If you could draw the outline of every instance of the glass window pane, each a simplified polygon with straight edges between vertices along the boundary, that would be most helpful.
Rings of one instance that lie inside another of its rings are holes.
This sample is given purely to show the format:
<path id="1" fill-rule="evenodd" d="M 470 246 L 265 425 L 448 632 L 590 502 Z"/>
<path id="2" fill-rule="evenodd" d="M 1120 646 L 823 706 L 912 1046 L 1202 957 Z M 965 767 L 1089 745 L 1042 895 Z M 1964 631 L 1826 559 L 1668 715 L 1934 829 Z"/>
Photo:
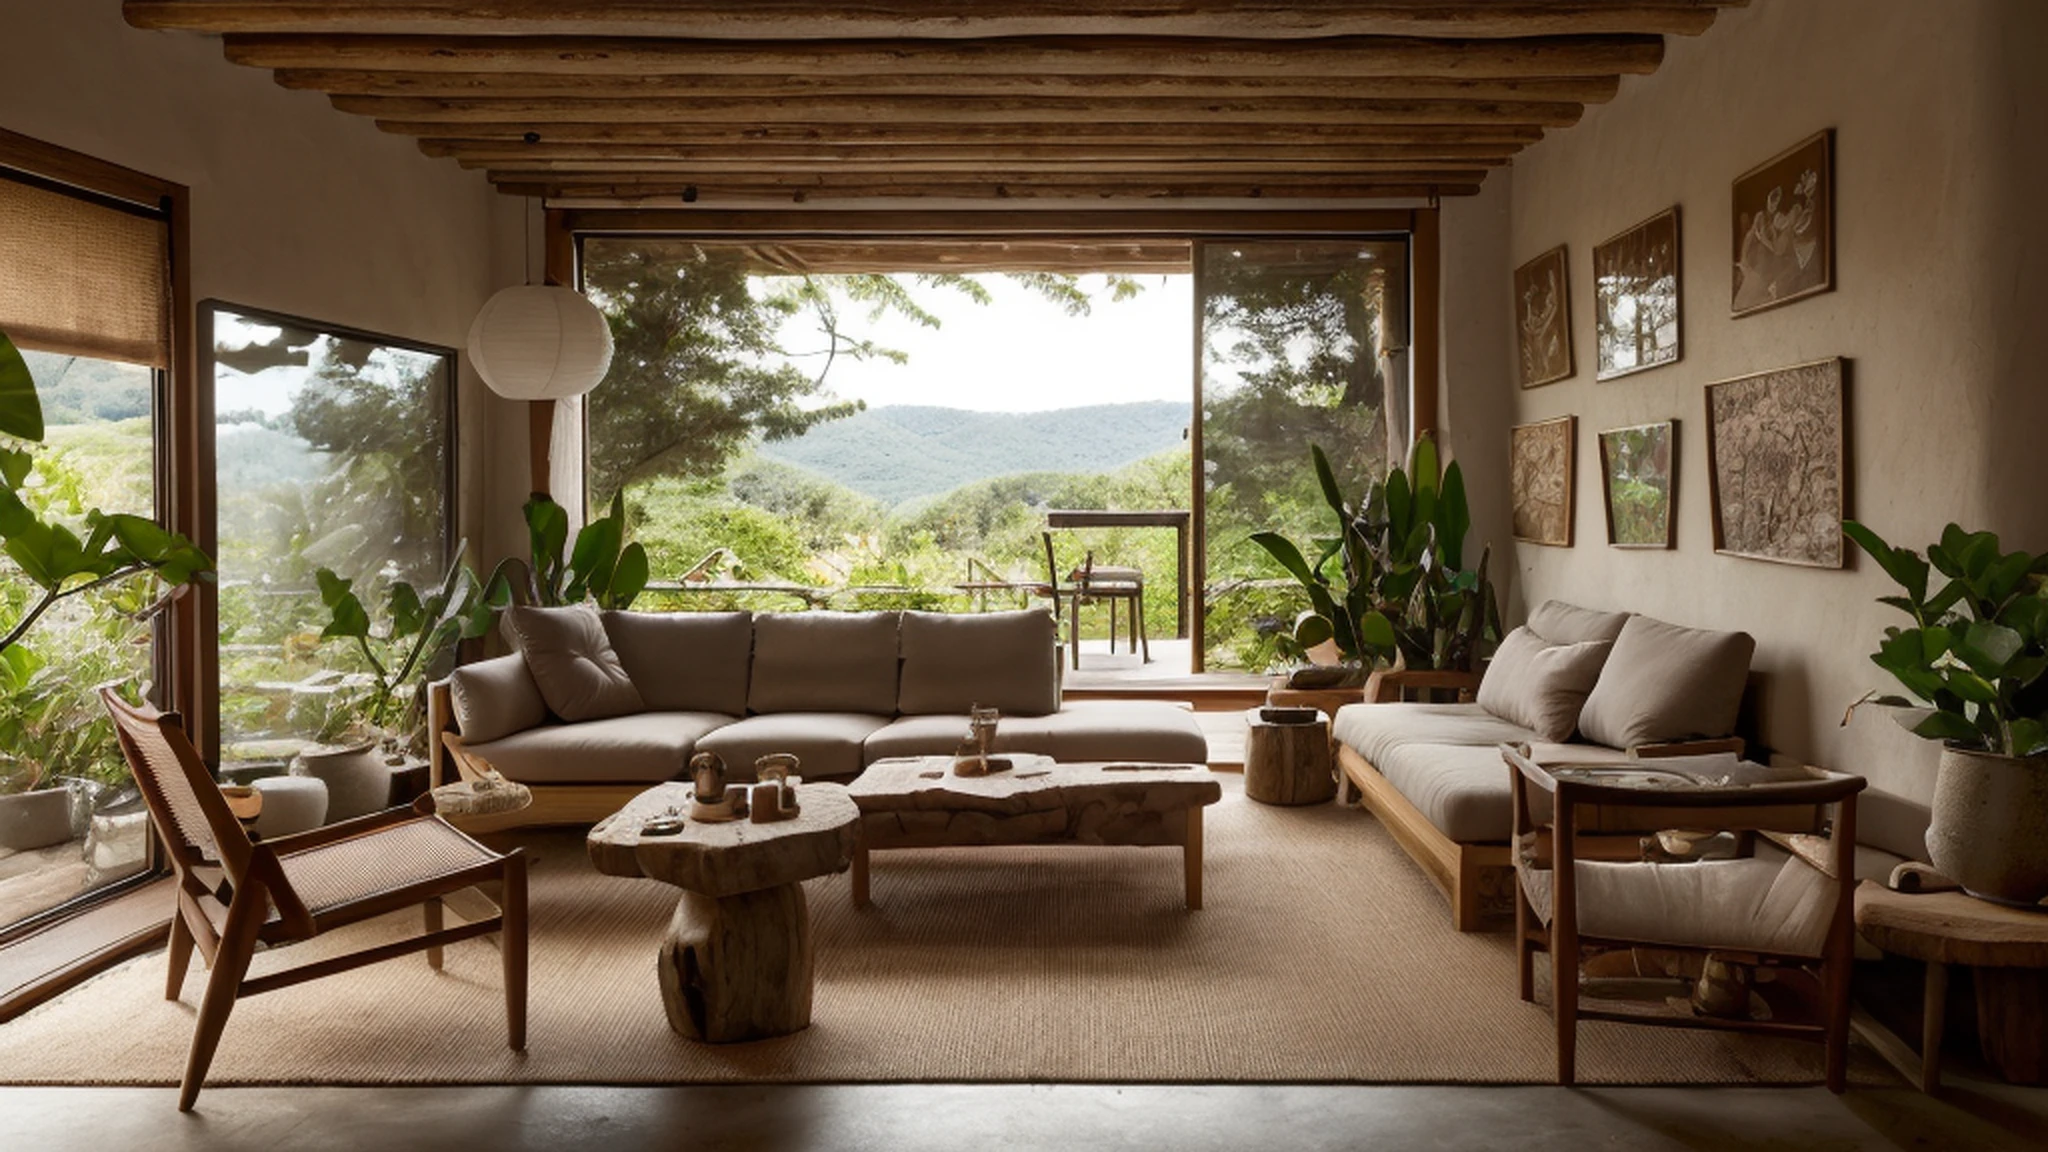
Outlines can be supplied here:
<path id="1" fill-rule="evenodd" d="M 1311 469 L 1311 444 L 1323 448 L 1345 493 L 1354 494 L 1407 444 L 1407 243 L 1401 239 L 1210 242 L 1198 250 L 1198 281 L 1203 329 L 1201 375 L 1205 506 L 1206 608 L 1204 645 L 1208 668 L 1264 670 L 1279 658 L 1269 636 L 1309 606 L 1298 586 L 1249 537 L 1254 531 L 1277 530 L 1315 559 L 1311 538 L 1334 535 L 1334 518 Z"/>
<path id="2" fill-rule="evenodd" d="M 149 835 L 145 814 L 94 688 L 102 682 L 150 677 L 152 625 L 138 616 L 154 598 L 154 581 L 133 580 L 61 600 L 0 658 L 0 802 L 10 809 L 0 824 L 0 928 L 144 869 Z M 47 434 L 19 496 L 39 517 L 84 535 L 83 516 L 90 509 L 154 516 L 154 371 L 137 365 L 72 356 L 24 352 L 44 408 Z M 0 558 L 0 629 L 14 626 L 41 594 L 13 559 Z"/>
<path id="3" fill-rule="evenodd" d="M 438 580 L 449 562 L 452 352 L 399 345 L 298 320 L 216 307 L 212 312 L 212 372 L 215 389 L 222 769 L 264 762 L 280 764 L 308 742 L 340 740 L 352 715 L 347 703 L 368 669 L 345 643 L 319 640 L 327 616 L 314 576 L 323 567 L 348 580 L 376 620 L 395 579 L 423 587 Z"/>

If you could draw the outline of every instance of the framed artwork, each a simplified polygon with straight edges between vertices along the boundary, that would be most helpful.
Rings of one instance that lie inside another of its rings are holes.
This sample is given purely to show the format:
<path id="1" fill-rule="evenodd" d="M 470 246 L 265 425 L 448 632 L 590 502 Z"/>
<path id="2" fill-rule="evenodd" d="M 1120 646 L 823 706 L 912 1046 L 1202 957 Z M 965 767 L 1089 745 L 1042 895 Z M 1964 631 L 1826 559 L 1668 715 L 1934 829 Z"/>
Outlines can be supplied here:
<path id="1" fill-rule="evenodd" d="M 1576 371 L 1572 351 L 1566 249 L 1562 244 L 1522 265 L 1513 273 L 1521 388 L 1531 388 L 1566 378 Z"/>
<path id="2" fill-rule="evenodd" d="M 1846 514 L 1846 397 L 1843 360 L 1833 358 L 1710 384 L 1705 393 L 1714 548 L 1724 554 L 1812 567 L 1839 568 L 1844 564 L 1842 522 Z"/>
<path id="3" fill-rule="evenodd" d="M 1518 540 L 1564 547 L 1571 547 L 1573 523 L 1575 415 L 1511 428 L 1510 461 L 1513 535 Z"/>
<path id="4" fill-rule="evenodd" d="M 1608 544 L 1622 548 L 1672 548 L 1675 541 L 1675 459 L 1678 441 L 1676 420 L 1607 430 L 1598 434 Z"/>
<path id="5" fill-rule="evenodd" d="M 1731 312 L 1736 318 L 1834 289 L 1833 184 L 1833 130 L 1827 128 L 1737 178 L 1733 184 L 1732 286 Z"/>
<path id="6" fill-rule="evenodd" d="M 1596 246 L 1593 251 L 1596 321 L 1596 380 L 1607 380 L 1677 361 L 1681 357 L 1680 290 L 1681 257 L 1678 207 L 1673 207 Z"/>

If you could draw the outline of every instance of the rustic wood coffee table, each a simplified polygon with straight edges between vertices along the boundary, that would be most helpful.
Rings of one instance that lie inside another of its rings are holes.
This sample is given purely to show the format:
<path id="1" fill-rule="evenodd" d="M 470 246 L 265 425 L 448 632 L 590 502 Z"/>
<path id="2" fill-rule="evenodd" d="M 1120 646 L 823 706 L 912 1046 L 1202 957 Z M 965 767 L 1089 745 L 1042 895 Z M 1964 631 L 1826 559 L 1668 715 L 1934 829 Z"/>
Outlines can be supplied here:
<path id="1" fill-rule="evenodd" d="M 878 849 L 1059 844 L 1182 847 L 1185 900 L 1190 911 L 1202 907 L 1202 808 L 1221 799 L 1221 786 L 1203 765 L 1125 764 L 1060 764 L 1045 756 L 1012 753 L 1013 769 L 977 778 L 953 775 L 950 757 L 891 758 L 874 762 L 846 790 L 861 813 L 862 834 L 852 862 L 852 896 L 856 908 L 869 904 L 869 851 Z"/>
<path id="2" fill-rule="evenodd" d="M 658 959 L 658 974 L 671 1027 L 686 1037 L 717 1043 L 767 1038 L 798 1031 L 810 1023 L 813 985 L 813 950 L 803 880 L 847 869 L 859 831 L 859 813 L 843 786 L 810 782 L 797 789 L 802 812 L 793 819 L 771 823 L 687 821 L 679 832 L 656 836 L 643 831 L 649 821 L 689 811 L 693 784 L 674 782 L 653 787 L 592 828 L 586 842 L 591 861 L 602 874 L 663 880 L 683 890 Z"/>

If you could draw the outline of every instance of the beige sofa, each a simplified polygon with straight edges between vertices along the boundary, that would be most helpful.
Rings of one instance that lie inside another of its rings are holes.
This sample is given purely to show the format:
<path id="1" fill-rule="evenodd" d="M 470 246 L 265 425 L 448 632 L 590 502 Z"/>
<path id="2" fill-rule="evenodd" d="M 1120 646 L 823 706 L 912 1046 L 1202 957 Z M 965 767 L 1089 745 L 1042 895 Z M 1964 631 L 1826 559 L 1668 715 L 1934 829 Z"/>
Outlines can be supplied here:
<path id="1" fill-rule="evenodd" d="M 1611 762 L 1636 757 L 1742 751 L 1734 733 L 1755 641 L 1745 633 L 1690 629 L 1626 612 L 1600 612 L 1549 600 L 1503 640 L 1469 703 L 1353 703 L 1338 710 L 1331 728 L 1346 799 L 1351 788 L 1448 897 L 1457 929 L 1473 930 L 1491 915 L 1512 910 L 1510 770 L 1503 761 L 1500 744 L 1528 745 L 1539 764 Z"/>
<path id="2" fill-rule="evenodd" d="M 1158 701 L 1061 702 L 1054 618 L 1043 610 L 956 615 L 919 612 L 655 613 L 516 608 L 507 611 L 504 630 L 515 653 L 461 667 L 429 689 L 429 722 L 433 733 L 433 778 L 437 784 L 485 763 L 534 790 L 534 806 L 491 825 L 595 822 L 650 785 L 683 777 L 693 753 L 716 752 L 737 781 L 752 780 L 754 759 L 772 752 L 795 753 L 805 779 L 849 779 L 883 757 L 952 753 L 966 734 L 966 715 L 973 704 L 1001 709 L 996 750 L 1041 753 L 1066 761 L 1206 762 L 1208 743 L 1186 709 Z"/>

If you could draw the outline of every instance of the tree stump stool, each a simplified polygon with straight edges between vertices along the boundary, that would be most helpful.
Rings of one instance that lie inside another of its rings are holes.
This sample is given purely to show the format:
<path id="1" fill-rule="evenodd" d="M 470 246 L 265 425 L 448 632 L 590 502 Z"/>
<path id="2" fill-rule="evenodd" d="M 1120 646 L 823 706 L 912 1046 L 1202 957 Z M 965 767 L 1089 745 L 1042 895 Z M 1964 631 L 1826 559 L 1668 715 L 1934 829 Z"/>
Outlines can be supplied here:
<path id="1" fill-rule="evenodd" d="M 586 843 L 591 860 L 602 874 L 655 878 L 684 889 L 656 963 L 669 1023 L 680 1035 L 714 1044 L 783 1036 L 808 1026 L 812 1012 L 813 950 L 803 880 L 848 869 L 859 833 L 859 811 L 841 785 L 803 784 L 797 792 L 803 811 L 793 819 L 772 823 L 687 821 L 679 832 L 659 836 L 643 831 L 650 821 L 688 812 L 693 785 L 674 781 L 644 793 L 591 829 Z"/>
<path id="2" fill-rule="evenodd" d="M 1244 762 L 1244 790 L 1247 797 L 1262 803 L 1293 806 L 1325 803 L 1336 795 L 1336 785 L 1330 747 L 1329 720 L 1320 710 L 1307 722 L 1281 723 L 1264 720 L 1258 707 L 1246 711 L 1247 729 Z"/>

